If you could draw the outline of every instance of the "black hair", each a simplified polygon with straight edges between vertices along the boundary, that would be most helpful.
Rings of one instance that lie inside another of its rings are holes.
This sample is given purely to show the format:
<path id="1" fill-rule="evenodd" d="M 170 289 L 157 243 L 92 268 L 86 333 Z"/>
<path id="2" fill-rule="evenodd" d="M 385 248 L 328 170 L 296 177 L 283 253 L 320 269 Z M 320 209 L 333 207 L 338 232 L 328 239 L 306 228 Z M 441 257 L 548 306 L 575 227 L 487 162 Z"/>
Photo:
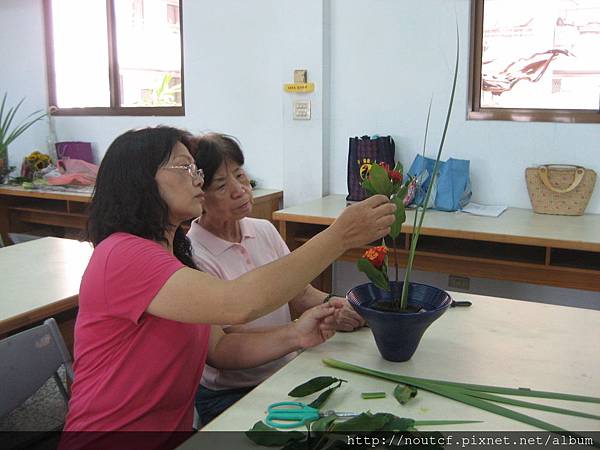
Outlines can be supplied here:
<path id="1" fill-rule="evenodd" d="M 166 242 L 165 233 L 170 227 L 168 207 L 160 195 L 155 178 L 157 170 L 169 160 L 173 147 L 179 142 L 186 146 L 193 155 L 194 147 L 191 134 L 177 128 L 158 126 L 158 127 L 127 131 L 113 141 L 102 160 L 98 173 L 87 224 L 87 238 L 95 246 L 112 234 L 118 232 L 128 233 L 158 242 Z M 174 255 L 185 265 L 196 269 L 192 259 L 191 243 L 178 223 L 174 237 L 173 248 Z"/>
<path id="2" fill-rule="evenodd" d="M 223 162 L 232 161 L 243 167 L 245 159 L 239 143 L 235 137 L 224 134 L 216 133 L 208 133 L 201 136 L 196 139 L 196 149 L 195 160 L 197 167 L 203 169 L 204 173 L 204 189 L 210 187 L 215 173 L 219 169 Z"/>

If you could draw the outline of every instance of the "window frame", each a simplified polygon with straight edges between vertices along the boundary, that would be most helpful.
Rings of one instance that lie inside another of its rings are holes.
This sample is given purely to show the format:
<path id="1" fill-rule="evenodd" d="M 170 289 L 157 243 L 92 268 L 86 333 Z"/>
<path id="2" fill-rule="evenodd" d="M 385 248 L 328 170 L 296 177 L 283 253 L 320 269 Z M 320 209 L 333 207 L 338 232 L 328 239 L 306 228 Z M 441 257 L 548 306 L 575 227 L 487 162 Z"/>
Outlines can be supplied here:
<path id="1" fill-rule="evenodd" d="M 53 115 L 60 116 L 185 116 L 185 109 L 183 28 L 183 13 L 182 0 L 178 0 L 179 6 L 179 16 L 181 64 L 181 106 L 153 106 L 131 107 L 120 106 L 121 98 L 117 52 L 116 24 L 115 17 L 114 0 L 106 0 L 107 16 L 107 26 L 109 70 L 110 107 L 89 107 L 59 108 L 55 106 L 57 102 L 56 95 L 56 81 L 54 59 L 54 50 L 52 16 L 52 0 L 43 0 L 47 73 L 48 93 L 49 104 Z"/>
<path id="2" fill-rule="evenodd" d="M 481 70 L 484 9 L 484 0 L 471 0 L 470 55 L 470 75 L 468 95 L 468 102 L 469 108 L 467 118 L 471 120 L 496 120 L 530 122 L 584 123 L 600 123 L 600 104 L 598 110 L 562 109 L 507 108 L 487 108 L 481 107 Z"/>

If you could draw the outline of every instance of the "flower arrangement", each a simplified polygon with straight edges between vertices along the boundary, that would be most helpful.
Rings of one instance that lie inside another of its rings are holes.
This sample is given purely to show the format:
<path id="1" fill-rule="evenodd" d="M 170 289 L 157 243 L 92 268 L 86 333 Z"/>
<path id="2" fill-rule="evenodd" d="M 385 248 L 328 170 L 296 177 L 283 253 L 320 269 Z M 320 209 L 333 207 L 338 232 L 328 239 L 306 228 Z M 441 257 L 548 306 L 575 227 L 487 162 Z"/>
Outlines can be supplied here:
<path id="1" fill-rule="evenodd" d="M 363 188 L 371 195 L 380 194 L 386 195 L 396 206 L 395 220 L 388 235 L 391 240 L 396 270 L 396 283 L 399 277 L 396 246 L 402 225 L 406 219 L 405 206 L 411 202 L 416 188 L 417 179 L 408 177 L 403 183 L 403 167 L 398 162 L 392 170 L 385 164 L 373 164 L 370 169 L 362 184 Z M 390 287 L 388 275 L 388 250 L 384 238 L 381 245 L 369 248 L 357 262 L 358 269 L 366 274 L 370 281 L 380 288 L 389 291 Z M 390 309 L 396 311 L 405 311 L 409 309 L 408 300 L 411 272 L 417 245 L 423 221 L 432 190 L 430 187 L 427 191 L 421 210 L 417 209 L 415 213 L 412 231 L 412 237 L 401 296 L 393 300 L 391 307 L 382 302 L 377 306 L 383 309 Z M 435 164 L 431 175 L 430 186 L 434 186 L 439 169 L 439 164 L 448 128 L 453 105 L 457 81 L 459 58 L 459 38 L 457 25 L 456 36 L 456 52 L 453 83 L 443 131 L 439 145 Z M 423 153 L 425 153 L 431 108 L 430 102 L 426 121 Z"/>
<path id="2" fill-rule="evenodd" d="M 35 173 L 44 169 L 50 165 L 52 161 L 49 155 L 42 153 L 38 151 L 33 151 L 31 154 L 24 158 L 21 168 L 21 177 L 30 180 L 32 179 Z"/>

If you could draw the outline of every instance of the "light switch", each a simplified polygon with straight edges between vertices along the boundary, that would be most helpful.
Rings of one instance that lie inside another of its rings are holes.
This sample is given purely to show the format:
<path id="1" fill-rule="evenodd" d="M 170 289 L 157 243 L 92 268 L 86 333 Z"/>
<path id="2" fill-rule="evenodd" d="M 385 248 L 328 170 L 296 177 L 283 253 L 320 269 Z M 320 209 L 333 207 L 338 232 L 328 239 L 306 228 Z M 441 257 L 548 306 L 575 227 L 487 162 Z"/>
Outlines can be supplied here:
<path id="1" fill-rule="evenodd" d="M 311 104 L 310 100 L 295 100 L 293 103 L 293 120 L 311 120 Z"/>
<path id="2" fill-rule="evenodd" d="M 294 83 L 307 83 L 307 70 L 305 69 L 296 69 L 298 70 L 294 70 Z"/>

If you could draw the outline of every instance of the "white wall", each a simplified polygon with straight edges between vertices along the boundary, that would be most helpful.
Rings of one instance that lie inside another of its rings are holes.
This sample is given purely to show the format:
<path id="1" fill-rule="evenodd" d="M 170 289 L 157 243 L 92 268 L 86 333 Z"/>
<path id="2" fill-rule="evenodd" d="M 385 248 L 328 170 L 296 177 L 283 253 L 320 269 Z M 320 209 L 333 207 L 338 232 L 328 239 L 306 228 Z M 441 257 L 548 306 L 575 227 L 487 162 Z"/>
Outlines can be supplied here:
<path id="1" fill-rule="evenodd" d="M 397 159 L 407 166 L 421 149 L 429 97 L 434 95 L 428 150 L 431 155 L 437 148 L 442 128 L 452 80 L 455 43 L 455 10 L 460 32 L 460 70 L 454 109 L 443 156 L 470 159 L 474 201 L 528 208 L 530 204 L 524 179 L 525 167 L 545 163 L 572 163 L 594 168 L 600 174 L 600 124 L 561 124 L 466 120 L 468 85 L 470 0 L 416 0 L 406 1 L 384 0 L 332 0 L 331 15 L 331 168 L 329 189 L 330 193 L 345 193 L 348 137 L 369 134 L 390 134 L 395 138 Z M 590 202 L 587 212 L 600 213 L 600 193 L 598 187 Z"/>
<path id="2" fill-rule="evenodd" d="M 366 134 L 390 134 L 395 138 L 397 158 L 407 166 L 421 148 L 428 98 L 434 94 L 429 150 L 432 154 L 440 136 L 450 87 L 454 52 L 455 16 L 459 27 L 461 60 L 457 95 L 444 155 L 471 159 L 474 201 L 521 207 L 530 207 L 523 175 L 525 167 L 542 163 L 577 163 L 600 171 L 600 125 L 466 121 L 469 48 L 470 0 L 306 0 L 301 3 L 290 0 L 184 0 L 184 53 L 186 117 L 56 117 L 58 140 L 86 140 L 92 142 L 98 161 L 111 141 L 128 128 L 167 123 L 197 132 L 208 130 L 221 131 L 236 135 L 244 146 L 249 172 L 265 187 L 284 188 L 286 207 L 330 193 L 345 193 L 348 137 Z M 3 63 L 0 84 L 14 102 L 25 95 L 24 113 L 47 106 L 42 0 L 1 0 L 0 5 L 0 56 Z M 32 149 L 46 149 L 46 127 L 39 123 L 10 147 L 11 163 L 17 165 Z M 283 83 L 292 81 L 293 69 L 308 69 L 309 80 L 317 84 L 314 94 L 284 94 Z M 291 121 L 292 100 L 298 98 L 312 100 L 312 121 Z M 597 187 L 587 211 L 600 214 L 600 196 Z M 335 270 L 341 286 L 352 271 Z M 484 281 L 482 289 L 496 293 L 496 283 Z M 558 290 L 544 290 L 544 297 L 563 296 Z M 518 298 L 512 284 L 500 290 Z"/>
<path id="3" fill-rule="evenodd" d="M 80 140 L 92 142 L 96 159 L 100 161 L 106 149 L 115 137 L 130 128 L 161 124 L 183 127 L 195 133 L 209 130 L 226 132 L 239 138 L 245 151 L 249 173 L 264 187 L 283 188 L 286 192 L 286 204 L 297 203 L 307 198 L 317 198 L 323 194 L 322 85 L 323 0 L 309 1 L 300 9 L 293 1 L 263 0 L 185 0 L 183 5 L 184 17 L 184 56 L 186 117 L 55 117 L 58 140 Z M 9 92 L 11 100 L 27 96 L 24 113 L 47 106 L 47 93 L 42 6 L 42 0 L 3 0 L 0 4 L 0 55 L 6 63 L 0 73 L 0 85 Z M 317 82 L 317 91 L 310 95 L 313 105 L 313 120 L 307 122 L 291 121 L 292 99 L 303 95 L 283 93 L 283 83 L 292 81 L 294 68 L 307 68 L 311 80 Z M 23 157 L 35 149 L 46 150 L 47 126 L 40 123 L 10 146 L 9 155 L 11 164 L 19 166 Z"/>
<path id="4" fill-rule="evenodd" d="M 3 63 L 0 72 L 0 98 L 7 91 L 7 106 L 15 106 L 21 98 L 26 97 L 15 120 L 21 120 L 30 113 L 38 109 L 45 110 L 47 106 L 47 95 L 45 61 L 45 53 L 43 31 L 43 16 L 41 6 L 41 0 L 31 1 L 8 0 L 0 3 L 0 59 Z M 22 158 L 35 149 L 46 150 L 47 124 L 43 122 L 38 122 L 16 140 L 9 148 L 9 163 L 19 169 Z"/>

